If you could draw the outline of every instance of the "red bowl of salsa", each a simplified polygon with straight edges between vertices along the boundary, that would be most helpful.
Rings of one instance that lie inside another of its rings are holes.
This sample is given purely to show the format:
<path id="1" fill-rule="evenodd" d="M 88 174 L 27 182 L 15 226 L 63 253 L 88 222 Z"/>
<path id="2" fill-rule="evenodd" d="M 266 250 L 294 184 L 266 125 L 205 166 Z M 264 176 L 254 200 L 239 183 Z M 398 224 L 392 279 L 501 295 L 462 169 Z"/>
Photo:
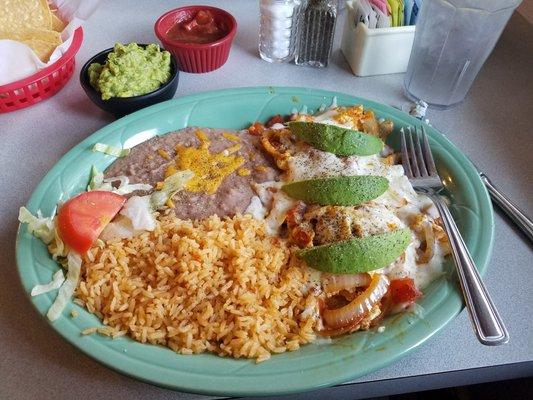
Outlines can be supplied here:
<path id="1" fill-rule="evenodd" d="M 162 43 L 164 48 L 172 53 L 178 61 L 180 70 L 185 72 L 200 73 L 210 72 L 221 67 L 227 61 L 232 43 L 237 30 L 237 23 L 234 17 L 226 11 L 215 7 L 207 6 L 187 6 L 172 10 L 162 15 L 156 22 L 154 27 L 156 35 Z"/>

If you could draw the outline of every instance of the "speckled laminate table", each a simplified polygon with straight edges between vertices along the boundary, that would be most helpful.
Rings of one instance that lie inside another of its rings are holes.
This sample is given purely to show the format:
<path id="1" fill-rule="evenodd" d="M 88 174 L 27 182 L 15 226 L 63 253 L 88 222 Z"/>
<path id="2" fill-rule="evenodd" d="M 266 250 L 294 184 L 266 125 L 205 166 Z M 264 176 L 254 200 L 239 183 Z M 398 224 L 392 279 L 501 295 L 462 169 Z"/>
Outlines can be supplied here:
<path id="1" fill-rule="evenodd" d="M 34 107 L 0 116 L 0 247 L 0 398 L 13 400 L 32 399 L 120 398 L 125 399 L 198 399 L 202 397 L 158 388 L 121 375 L 102 366 L 63 341 L 36 313 L 23 292 L 16 272 L 14 251 L 18 207 L 26 202 L 31 192 L 47 171 L 71 147 L 113 119 L 97 109 L 84 94 L 75 76 L 58 95 Z M 485 281 L 509 328 L 511 340 L 506 346 L 487 348 L 478 343 L 473 334 L 465 311 L 437 335 L 409 356 L 386 368 L 338 387 L 307 394 L 300 398 L 358 398 L 533 375 L 533 331 L 531 327 L 533 274 L 532 249 L 501 215 L 496 213 L 495 246 Z M 533 29 L 522 16 L 515 14 L 464 103 L 450 111 L 429 111 L 430 122 L 443 132 L 529 214 L 533 214 L 532 134 L 533 91 Z M 339 29 L 330 67 L 320 70 L 287 65 L 273 65 L 260 60 L 257 53 L 258 2 L 253 0 L 202 1 L 206 4 L 217 4 L 231 12 L 238 19 L 239 29 L 228 64 L 216 72 L 203 75 L 181 74 L 177 96 L 222 88 L 259 85 L 302 86 L 345 92 L 399 107 L 407 101 L 402 94 L 402 74 L 360 78 L 354 77 L 338 48 Z M 85 39 L 77 58 L 77 70 L 92 55 L 118 41 L 154 42 L 153 23 L 161 13 L 186 2 L 180 1 L 115 1 L 104 1 L 85 28 Z"/>

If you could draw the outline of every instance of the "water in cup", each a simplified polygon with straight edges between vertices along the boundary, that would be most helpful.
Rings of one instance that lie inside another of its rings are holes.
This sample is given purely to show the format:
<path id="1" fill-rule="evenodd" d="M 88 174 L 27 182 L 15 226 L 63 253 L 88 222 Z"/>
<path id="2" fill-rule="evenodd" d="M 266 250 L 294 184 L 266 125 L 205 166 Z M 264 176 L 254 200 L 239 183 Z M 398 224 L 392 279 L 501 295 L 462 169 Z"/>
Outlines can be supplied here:
<path id="1" fill-rule="evenodd" d="M 459 103 L 464 99 L 476 76 L 492 50 L 511 15 L 521 1 L 515 0 L 425 0 L 419 13 L 414 42 L 404 82 L 407 97 L 417 100 L 423 100 L 429 104 L 438 108 L 447 108 Z"/>

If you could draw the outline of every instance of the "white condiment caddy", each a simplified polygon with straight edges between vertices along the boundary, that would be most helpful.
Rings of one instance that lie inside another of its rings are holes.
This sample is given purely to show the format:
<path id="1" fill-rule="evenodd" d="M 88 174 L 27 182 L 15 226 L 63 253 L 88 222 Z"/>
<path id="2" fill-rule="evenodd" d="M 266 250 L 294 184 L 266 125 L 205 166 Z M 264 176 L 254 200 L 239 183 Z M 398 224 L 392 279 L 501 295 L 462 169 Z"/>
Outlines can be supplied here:
<path id="1" fill-rule="evenodd" d="M 341 50 L 348 62 L 354 74 L 358 76 L 366 76 L 396 73 L 402 73 L 406 71 L 413 43 L 415 31 L 415 26 L 409 26 L 369 29 L 365 24 L 359 23 L 355 26 L 355 13 L 354 4 L 359 0 L 348 0 L 346 4 L 345 18 L 341 46 Z"/>

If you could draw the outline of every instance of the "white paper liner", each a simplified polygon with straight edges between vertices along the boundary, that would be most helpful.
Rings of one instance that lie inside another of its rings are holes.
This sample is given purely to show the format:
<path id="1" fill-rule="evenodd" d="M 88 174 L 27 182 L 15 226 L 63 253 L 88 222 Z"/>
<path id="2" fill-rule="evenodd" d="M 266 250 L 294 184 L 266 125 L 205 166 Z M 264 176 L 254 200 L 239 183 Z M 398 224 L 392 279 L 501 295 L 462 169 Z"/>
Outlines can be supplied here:
<path id="1" fill-rule="evenodd" d="M 63 43 L 55 49 L 47 63 L 43 63 L 32 50 L 32 49 L 25 44 L 12 40 L 0 40 L 0 86 L 5 85 L 30 76 L 56 62 L 68 49 L 72 42 L 75 30 L 82 25 L 89 18 L 99 5 L 101 0 L 56 0 L 52 3 L 58 8 L 58 15 L 64 21 L 70 21 L 61 34 Z"/>

